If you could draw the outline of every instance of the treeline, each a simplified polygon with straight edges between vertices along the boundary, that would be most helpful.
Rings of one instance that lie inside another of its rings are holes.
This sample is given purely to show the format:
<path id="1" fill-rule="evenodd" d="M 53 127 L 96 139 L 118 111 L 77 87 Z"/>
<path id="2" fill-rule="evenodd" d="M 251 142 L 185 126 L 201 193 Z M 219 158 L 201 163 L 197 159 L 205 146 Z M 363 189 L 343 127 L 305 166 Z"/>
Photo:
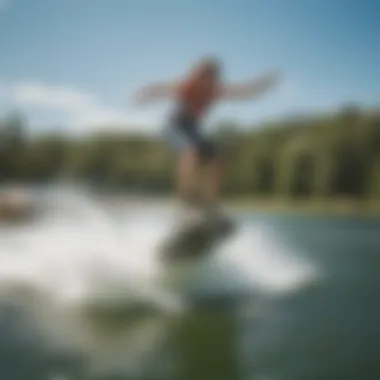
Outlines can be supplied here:
<path id="1" fill-rule="evenodd" d="M 224 189 L 225 196 L 266 197 L 284 196 L 295 198 L 319 197 L 325 198 L 344 197 L 359 199 L 373 199 L 380 196 L 380 112 L 376 110 L 364 110 L 354 107 L 347 107 L 332 115 L 323 115 L 289 118 L 281 122 L 242 130 L 232 122 L 225 122 L 218 125 L 213 136 L 228 157 L 227 176 Z M 18 181 L 40 183 L 53 181 L 62 177 L 82 180 L 104 189 L 145 192 L 156 194 L 168 194 L 172 191 L 175 166 L 173 154 L 159 138 L 124 134 L 96 134 L 80 140 L 57 134 L 29 137 L 26 123 L 20 115 L 14 115 L 3 119 L 0 123 L 0 182 Z"/>

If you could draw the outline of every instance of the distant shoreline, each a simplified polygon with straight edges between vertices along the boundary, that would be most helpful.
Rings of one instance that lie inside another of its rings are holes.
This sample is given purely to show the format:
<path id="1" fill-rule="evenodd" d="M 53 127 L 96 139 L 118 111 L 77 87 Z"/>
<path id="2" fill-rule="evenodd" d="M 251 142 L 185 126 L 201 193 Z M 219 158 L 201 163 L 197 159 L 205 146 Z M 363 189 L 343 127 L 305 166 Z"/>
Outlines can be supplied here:
<path id="1" fill-rule="evenodd" d="M 357 201 L 344 199 L 302 200 L 276 199 L 265 200 L 241 199 L 230 200 L 226 200 L 227 207 L 239 211 L 260 212 L 282 214 L 318 215 L 323 216 L 353 216 L 380 217 L 380 199 L 376 200 L 371 200 Z"/>
<path id="2" fill-rule="evenodd" d="M 351 216 L 380 217 L 380 199 L 365 200 L 359 201 L 344 198 L 328 199 L 294 200 L 277 198 L 269 199 L 254 199 L 246 197 L 230 198 L 223 200 L 223 205 L 232 211 L 259 213 L 291 214 L 329 216 Z M 179 201 L 173 197 L 154 197 L 136 196 L 132 197 L 120 195 L 114 197 L 110 196 L 110 199 L 122 202 L 127 201 L 133 203 L 138 202 L 142 202 L 146 205 L 153 203 L 163 206 L 174 207 L 179 204 Z"/>

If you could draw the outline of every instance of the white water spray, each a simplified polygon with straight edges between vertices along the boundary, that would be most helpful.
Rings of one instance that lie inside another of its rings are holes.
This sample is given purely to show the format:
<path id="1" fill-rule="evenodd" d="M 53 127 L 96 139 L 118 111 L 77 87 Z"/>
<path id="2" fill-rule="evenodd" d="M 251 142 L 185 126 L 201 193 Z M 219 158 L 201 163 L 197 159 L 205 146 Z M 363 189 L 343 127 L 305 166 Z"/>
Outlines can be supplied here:
<path id="1" fill-rule="evenodd" d="M 160 281 L 166 276 L 160 258 L 159 245 L 171 230 L 171 218 L 141 209 L 139 213 L 128 214 L 128 207 L 124 219 L 114 220 L 85 194 L 61 193 L 50 198 L 50 212 L 45 212 L 41 220 L 31 225 L 0 231 L 0 253 L 2 261 L 0 268 L 0 300 L 18 302 L 32 309 L 37 317 L 40 327 L 48 331 L 55 344 L 75 345 L 87 353 L 97 367 L 115 366 L 115 352 L 120 350 L 120 344 L 137 363 L 136 356 L 142 353 L 162 334 L 169 317 L 185 311 L 186 302 L 174 288 L 167 290 Z M 253 291 L 286 292 L 299 288 L 316 276 L 316 270 L 310 263 L 304 262 L 276 242 L 276 237 L 268 226 L 254 225 L 243 225 L 240 231 L 211 257 L 200 264 L 194 274 L 194 284 L 202 291 L 232 292 L 237 291 Z M 116 310 L 114 308 L 131 310 L 150 309 L 153 316 L 156 309 L 167 315 L 163 320 L 158 318 L 138 322 L 127 319 L 129 325 L 123 327 L 123 333 L 117 332 L 106 338 L 99 336 L 84 317 L 89 310 Z"/>

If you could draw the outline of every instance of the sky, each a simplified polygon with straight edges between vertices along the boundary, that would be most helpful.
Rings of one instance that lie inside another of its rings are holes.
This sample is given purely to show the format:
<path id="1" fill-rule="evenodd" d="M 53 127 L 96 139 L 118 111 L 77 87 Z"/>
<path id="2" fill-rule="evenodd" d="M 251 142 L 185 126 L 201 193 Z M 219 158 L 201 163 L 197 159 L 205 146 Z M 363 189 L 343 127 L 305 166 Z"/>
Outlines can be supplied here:
<path id="1" fill-rule="evenodd" d="M 132 96 L 139 87 L 155 82 L 175 79 L 185 74 L 191 64 L 203 55 L 214 54 L 223 61 L 225 82 L 238 82 L 253 78 L 273 69 L 281 71 L 283 80 L 278 87 L 261 99 L 239 104 L 220 104 L 205 122 L 211 124 L 218 120 L 232 119 L 248 126 L 286 115 L 332 109 L 353 101 L 366 106 L 378 106 L 380 98 L 380 22 L 380 2 L 376 0 L 0 0 L 0 117 L 11 110 L 19 110 L 26 114 L 33 132 L 58 129 L 72 133 L 87 133 L 101 128 L 145 131 L 149 133 L 160 131 L 172 106 L 167 102 L 140 109 L 132 104 Z"/>

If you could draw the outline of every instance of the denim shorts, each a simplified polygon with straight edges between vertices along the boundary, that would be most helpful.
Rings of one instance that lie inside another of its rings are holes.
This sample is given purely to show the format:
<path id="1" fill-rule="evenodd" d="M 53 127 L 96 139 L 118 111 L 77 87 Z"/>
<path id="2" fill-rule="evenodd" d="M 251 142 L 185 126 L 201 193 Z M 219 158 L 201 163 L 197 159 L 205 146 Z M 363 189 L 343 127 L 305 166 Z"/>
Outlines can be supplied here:
<path id="1" fill-rule="evenodd" d="M 217 154 L 217 150 L 215 144 L 202 136 L 196 128 L 186 128 L 179 126 L 173 125 L 168 126 L 164 130 L 165 139 L 169 145 L 174 151 L 179 153 L 187 149 L 195 149 L 199 155 L 203 159 L 209 159 L 214 158 Z"/>

